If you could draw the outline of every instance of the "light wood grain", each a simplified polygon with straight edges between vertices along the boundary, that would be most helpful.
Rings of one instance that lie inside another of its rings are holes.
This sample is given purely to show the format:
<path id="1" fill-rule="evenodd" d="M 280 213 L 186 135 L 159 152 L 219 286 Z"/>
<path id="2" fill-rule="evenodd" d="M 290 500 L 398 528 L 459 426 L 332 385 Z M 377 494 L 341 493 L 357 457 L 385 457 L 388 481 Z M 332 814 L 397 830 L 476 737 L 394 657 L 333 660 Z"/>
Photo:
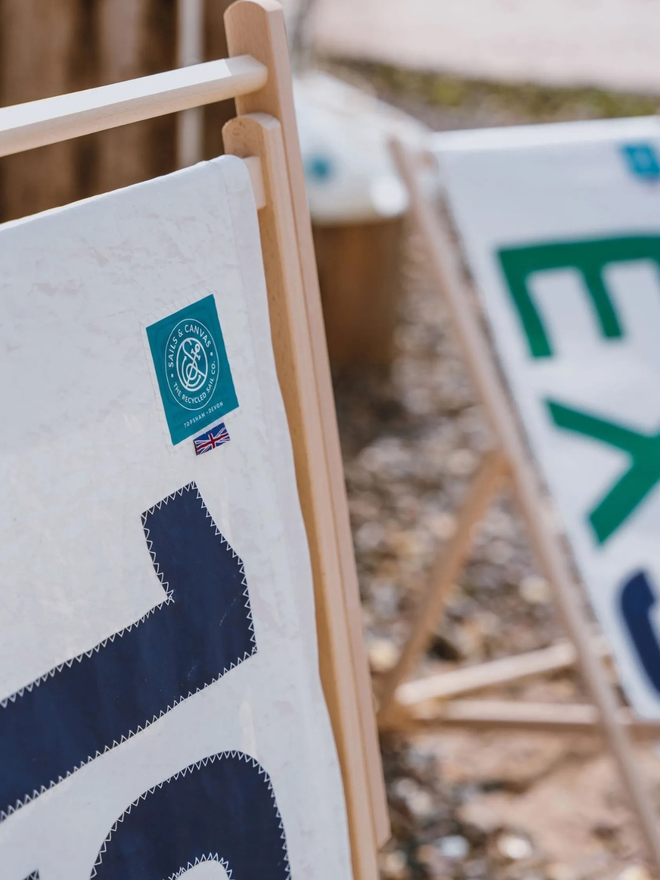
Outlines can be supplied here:
<path id="1" fill-rule="evenodd" d="M 352 662 L 361 726 L 360 740 L 367 769 L 376 844 L 381 845 L 389 838 L 389 823 L 371 687 L 362 630 L 362 619 L 338 432 L 309 213 L 306 197 L 303 168 L 294 109 L 289 56 L 281 7 L 273 0 L 239 0 L 226 12 L 226 30 L 230 55 L 248 54 L 266 65 L 271 74 L 262 90 L 237 97 L 236 105 L 239 115 L 266 111 L 281 121 L 288 175 L 302 276 L 309 334 L 312 341 L 312 369 L 314 373 L 323 429 L 320 441 L 325 457 L 325 467 L 329 476 L 334 523 L 333 530 L 341 571 L 340 580 L 331 587 L 342 592 L 350 638 L 348 656 Z M 347 786 L 359 787 L 361 774 L 344 767 L 344 781 Z M 334 699 L 327 689 L 326 696 L 332 706 Z"/>
<path id="2" fill-rule="evenodd" d="M 591 734 L 602 738 L 604 734 L 598 710 L 595 706 L 586 704 L 563 704 L 477 699 L 471 700 L 454 700 L 443 703 L 440 708 L 417 707 L 408 714 L 402 722 L 409 733 L 427 733 L 433 730 L 456 728 L 487 731 L 506 730 L 559 734 Z M 635 717 L 630 710 L 622 709 L 617 714 L 617 722 L 636 739 L 657 740 L 660 736 L 660 721 L 648 721 Z"/>
<path id="3" fill-rule="evenodd" d="M 124 82 L 0 109 L 0 157 L 65 140 L 229 98 L 261 87 L 268 77 L 268 71 L 264 65 L 250 57 L 237 57 L 206 63 Z"/>
<path id="4" fill-rule="evenodd" d="M 275 360 L 293 446 L 298 489 L 310 550 L 314 580 L 320 671 L 342 768 L 349 823 L 355 880 L 374 880 L 378 876 L 366 768 L 362 746 L 360 721 L 350 654 L 351 649 L 341 588 L 341 574 L 334 523 L 329 481 L 323 445 L 323 428 L 317 392 L 292 204 L 289 192 L 281 125 L 275 118 L 265 113 L 239 116 L 225 125 L 225 152 L 244 157 L 254 155 L 260 157 L 267 203 L 259 215 Z"/>
<path id="5" fill-rule="evenodd" d="M 379 723 L 384 727 L 389 726 L 389 714 L 399 684 L 412 672 L 435 629 L 450 592 L 465 562 L 472 542 L 474 527 L 483 517 L 496 491 L 500 488 L 508 470 L 507 460 L 499 450 L 492 450 L 486 454 L 470 487 L 458 516 L 456 532 L 446 546 L 438 552 L 432 567 L 424 595 L 415 613 L 411 631 L 396 664 L 384 681 L 380 692 Z"/>
<path id="6" fill-rule="evenodd" d="M 539 675 L 558 672 L 573 667 L 578 659 L 574 646 L 570 642 L 564 641 L 542 649 L 432 675 L 400 685 L 396 692 L 396 701 L 404 709 L 429 700 L 446 700 L 467 693 L 516 682 Z M 609 651 L 603 640 L 599 641 L 593 649 L 600 655 L 605 656 L 609 655 Z"/>

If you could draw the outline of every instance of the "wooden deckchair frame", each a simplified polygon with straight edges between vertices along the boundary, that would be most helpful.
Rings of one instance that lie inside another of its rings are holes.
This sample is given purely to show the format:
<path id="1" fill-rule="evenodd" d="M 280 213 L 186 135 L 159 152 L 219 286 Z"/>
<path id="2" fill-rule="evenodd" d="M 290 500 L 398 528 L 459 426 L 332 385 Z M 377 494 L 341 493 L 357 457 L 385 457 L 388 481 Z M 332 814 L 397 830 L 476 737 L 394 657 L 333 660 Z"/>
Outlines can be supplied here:
<path id="1" fill-rule="evenodd" d="M 282 9 L 274 0 L 240 0 L 226 11 L 225 21 L 230 57 L 113 85 L 0 109 L 0 157 L 142 120 L 234 97 L 238 114 L 222 131 L 226 151 L 247 160 L 258 209 L 276 367 L 291 434 L 299 494 L 311 555 L 315 594 L 320 672 L 342 770 L 355 880 L 378 880 L 376 852 L 390 834 L 371 690 L 362 633 L 357 581 L 311 231 L 293 103 L 290 67 Z"/>
<path id="2" fill-rule="evenodd" d="M 660 837 L 657 818 L 648 792 L 639 775 L 629 735 L 656 737 L 660 732 L 660 722 L 644 722 L 619 709 L 602 664 L 603 646 L 590 637 L 590 627 L 562 540 L 550 519 L 548 506 L 486 336 L 470 300 L 470 294 L 448 219 L 431 205 L 419 180 L 424 157 L 398 142 L 391 144 L 395 162 L 409 192 L 412 218 L 422 238 L 434 283 L 446 301 L 469 370 L 496 437 L 496 448 L 485 455 L 459 512 L 456 533 L 436 560 L 410 634 L 397 663 L 380 688 L 379 722 L 381 727 L 414 731 L 454 725 L 479 729 L 519 729 L 561 732 L 601 732 L 616 762 L 640 827 L 650 863 L 660 878 Z M 520 505 L 534 549 L 552 587 L 572 644 L 563 644 L 541 651 L 404 684 L 426 647 L 452 587 L 468 556 L 473 531 L 504 482 L 509 481 Z M 577 663 L 594 705 L 531 704 L 497 700 L 450 700 L 463 693 L 568 666 Z"/>

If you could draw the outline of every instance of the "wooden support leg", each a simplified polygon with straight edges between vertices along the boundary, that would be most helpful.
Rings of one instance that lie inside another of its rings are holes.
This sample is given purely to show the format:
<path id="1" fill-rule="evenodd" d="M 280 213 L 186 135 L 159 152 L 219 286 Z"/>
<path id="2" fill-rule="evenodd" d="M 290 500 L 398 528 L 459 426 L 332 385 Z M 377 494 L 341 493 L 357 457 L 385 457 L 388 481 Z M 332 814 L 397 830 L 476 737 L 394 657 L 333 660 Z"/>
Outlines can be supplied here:
<path id="1" fill-rule="evenodd" d="M 486 454 L 469 490 L 459 515 L 456 532 L 448 545 L 438 554 L 431 571 L 426 590 L 414 619 L 412 631 L 395 666 L 384 681 L 380 695 L 380 704 L 378 718 L 381 726 L 389 726 L 396 690 L 404 678 L 411 672 L 429 641 L 453 584 L 465 562 L 472 540 L 474 525 L 481 520 L 495 493 L 500 487 L 507 471 L 507 462 L 500 450 L 493 450 Z"/>
<path id="2" fill-rule="evenodd" d="M 329 477 L 334 516 L 332 528 L 340 560 L 340 576 L 333 588 L 342 593 L 350 635 L 349 656 L 353 665 L 361 727 L 360 736 L 369 779 L 368 784 L 376 845 L 381 846 L 390 836 L 389 819 L 373 704 L 373 697 L 363 637 L 358 587 L 339 439 L 312 235 L 295 114 L 286 36 L 281 7 L 273 0 L 239 0 L 227 10 L 225 21 L 230 56 L 248 54 L 265 64 L 269 71 L 268 81 L 261 90 L 236 97 L 236 111 L 241 115 L 262 112 L 269 113 L 280 121 L 281 125 L 305 299 L 309 335 L 312 340 L 312 353 L 316 398 L 320 405 L 323 430 L 320 441 L 325 457 L 325 470 Z M 350 784 L 359 785 L 357 777 Z"/>

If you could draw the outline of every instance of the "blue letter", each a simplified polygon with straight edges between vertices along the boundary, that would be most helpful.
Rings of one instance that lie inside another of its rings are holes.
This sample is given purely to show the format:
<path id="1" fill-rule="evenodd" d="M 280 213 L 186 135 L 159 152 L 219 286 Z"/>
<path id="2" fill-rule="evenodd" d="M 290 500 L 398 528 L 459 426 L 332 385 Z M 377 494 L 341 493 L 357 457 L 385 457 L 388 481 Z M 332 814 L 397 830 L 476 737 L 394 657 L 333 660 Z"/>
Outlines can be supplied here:
<path id="1" fill-rule="evenodd" d="M 269 776 L 253 758 L 240 752 L 225 752 L 206 759 L 190 767 L 143 795 L 118 819 L 101 848 L 90 877 L 99 880 L 173 880 L 201 862 L 216 861 L 222 864 L 228 876 L 241 880 L 289 880 L 290 873 L 284 829 Z"/>
<path id="2" fill-rule="evenodd" d="M 624 586 L 621 595 L 621 609 L 638 656 L 649 680 L 656 692 L 660 693 L 660 649 L 656 632 L 651 621 L 651 612 L 656 601 L 656 597 L 644 572 L 637 572 Z"/>
<path id="3" fill-rule="evenodd" d="M 0 713 L 0 820 L 79 768 L 152 723 L 183 700 L 212 683 L 256 651 L 243 564 L 216 527 L 194 482 L 158 503 L 142 515 L 143 528 L 154 567 L 166 591 L 166 599 L 143 618 L 84 654 L 66 662 L 4 701 Z"/>

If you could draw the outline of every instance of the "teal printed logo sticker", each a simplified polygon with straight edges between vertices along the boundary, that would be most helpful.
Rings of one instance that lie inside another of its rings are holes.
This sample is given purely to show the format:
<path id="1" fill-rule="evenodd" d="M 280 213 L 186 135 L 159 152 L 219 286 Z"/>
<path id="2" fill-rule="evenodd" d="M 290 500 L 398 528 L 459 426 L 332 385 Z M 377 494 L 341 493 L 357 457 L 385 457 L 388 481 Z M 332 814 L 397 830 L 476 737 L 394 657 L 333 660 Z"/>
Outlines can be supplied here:
<path id="1" fill-rule="evenodd" d="M 228 361 L 214 297 L 210 295 L 147 327 L 146 331 L 171 440 L 176 445 L 199 431 L 205 424 L 230 412 L 239 406 Z"/>

